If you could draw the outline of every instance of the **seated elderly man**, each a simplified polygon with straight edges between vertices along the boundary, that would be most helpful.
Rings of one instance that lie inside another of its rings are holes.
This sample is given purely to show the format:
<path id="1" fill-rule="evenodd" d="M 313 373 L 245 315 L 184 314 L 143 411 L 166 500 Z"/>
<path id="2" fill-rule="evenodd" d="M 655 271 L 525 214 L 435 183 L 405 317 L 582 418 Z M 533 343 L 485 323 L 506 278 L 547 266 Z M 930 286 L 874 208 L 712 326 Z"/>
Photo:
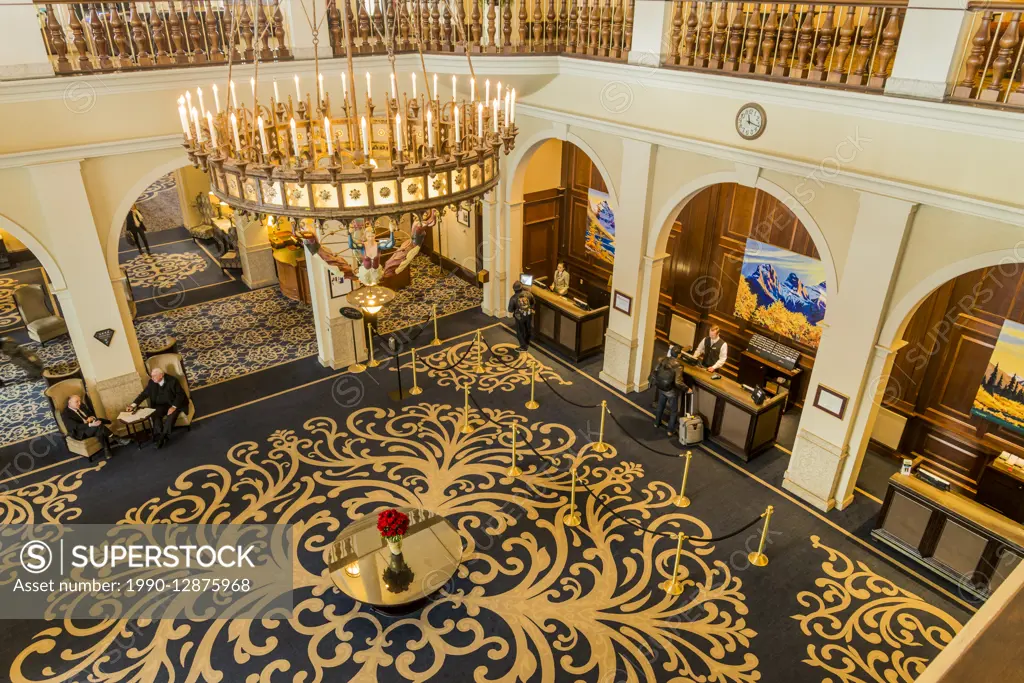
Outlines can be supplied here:
<path id="1" fill-rule="evenodd" d="M 139 404 L 144 401 L 148 401 L 150 407 L 156 412 L 151 416 L 157 448 L 162 448 L 168 441 L 179 411 L 187 411 L 189 404 L 189 399 L 184 389 L 176 378 L 166 374 L 160 368 L 154 368 L 150 374 L 150 380 L 142 391 L 128 407 L 130 411 L 136 410 Z"/>
<path id="2" fill-rule="evenodd" d="M 80 395 L 73 395 L 68 398 L 67 406 L 62 410 L 61 417 L 69 435 L 73 438 L 83 440 L 96 436 L 102 444 L 103 452 L 106 457 L 111 457 L 111 441 L 117 446 L 125 445 L 131 441 L 114 436 L 106 425 L 111 424 L 109 420 L 96 417 L 93 411 L 84 403 Z M 89 457 L 90 463 L 94 456 Z"/>

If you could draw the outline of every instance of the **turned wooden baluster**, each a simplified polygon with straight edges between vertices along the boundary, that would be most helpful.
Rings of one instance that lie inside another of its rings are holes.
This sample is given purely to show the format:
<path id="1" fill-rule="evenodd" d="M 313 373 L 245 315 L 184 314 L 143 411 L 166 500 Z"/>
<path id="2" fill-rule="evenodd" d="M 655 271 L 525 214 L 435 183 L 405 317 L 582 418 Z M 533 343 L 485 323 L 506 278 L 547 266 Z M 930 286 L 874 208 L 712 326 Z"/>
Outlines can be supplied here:
<path id="1" fill-rule="evenodd" d="M 732 22 L 729 30 L 727 51 L 724 68 L 728 71 L 737 71 L 742 45 L 745 15 L 742 3 L 738 3 L 735 9 Z"/>
<path id="2" fill-rule="evenodd" d="M 256 9 L 259 20 L 256 24 L 257 35 L 263 35 L 262 46 L 260 49 L 260 59 L 264 61 L 273 61 L 274 55 L 272 41 L 276 40 L 276 35 L 274 31 L 274 15 L 272 11 L 268 0 L 267 4 L 257 3 Z"/>
<path id="3" fill-rule="evenodd" d="M 786 76 L 789 72 L 789 66 L 794 44 L 797 28 L 796 21 L 794 17 L 794 6 L 784 5 L 782 11 L 784 17 L 780 28 L 778 50 L 771 74 L 778 76 Z"/>
<path id="4" fill-rule="evenodd" d="M 572 4 L 568 17 L 567 33 L 566 52 L 571 53 L 575 53 L 577 49 L 578 17 L 579 19 L 578 0 L 572 0 Z"/>
<path id="5" fill-rule="evenodd" d="M 990 9 L 981 13 L 979 25 L 971 41 L 971 50 L 965 62 L 965 70 L 964 77 L 954 89 L 953 95 L 957 97 L 970 98 L 979 82 L 979 75 L 989 49 L 991 33 L 991 25 L 993 13 Z"/>
<path id="6" fill-rule="evenodd" d="M 502 50 L 507 53 L 512 51 L 511 41 L 512 31 L 512 18 L 511 1 L 506 1 L 502 9 Z"/>
<path id="7" fill-rule="evenodd" d="M 609 56 L 618 59 L 623 55 L 622 45 L 623 23 L 623 4 L 622 0 L 617 0 L 613 12 L 611 22 L 611 44 Z"/>
<path id="8" fill-rule="evenodd" d="M 683 45 L 681 53 L 681 64 L 687 66 L 691 66 L 695 64 L 696 58 L 696 49 L 697 33 L 699 21 L 697 10 L 697 2 L 693 1 L 690 4 L 690 11 L 686 21 L 686 30 L 683 39 Z"/>
<path id="9" fill-rule="evenodd" d="M 240 35 L 244 46 L 243 51 L 244 59 L 248 61 L 252 61 L 254 55 L 253 51 L 254 31 L 250 14 L 247 7 L 243 2 L 241 12 L 238 20 Z M 174 36 L 173 32 L 174 30 L 172 24 L 172 41 Z"/>
<path id="10" fill-rule="evenodd" d="M 98 61 L 98 68 L 101 70 L 108 70 L 114 68 L 110 59 L 108 43 L 104 26 L 95 5 L 93 5 L 89 17 L 89 21 L 92 38 L 92 46 Z"/>
<path id="11" fill-rule="evenodd" d="M 727 3 L 722 2 L 719 8 L 712 40 L 711 56 L 707 67 L 714 69 L 720 69 L 724 62 L 725 45 L 727 40 L 729 27 L 726 14 L 728 9 Z"/>
<path id="12" fill-rule="evenodd" d="M 889 18 L 885 25 L 881 35 L 881 40 L 877 51 L 875 69 L 868 82 L 869 87 L 879 89 L 883 88 L 888 75 L 891 62 L 895 54 L 900 32 L 899 14 L 897 10 L 889 9 Z"/>
<path id="13" fill-rule="evenodd" d="M 56 59 L 54 67 L 56 73 L 66 73 L 72 70 L 70 62 L 67 57 L 67 43 L 64 36 L 63 29 L 56 17 L 52 4 L 47 4 L 45 7 L 46 24 L 47 34 Z"/>
<path id="14" fill-rule="evenodd" d="M 814 13 L 812 9 L 808 8 L 805 13 L 798 32 L 796 48 L 796 63 L 790 73 L 790 77 L 801 78 L 806 77 L 810 62 L 812 52 L 814 33 L 815 29 L 814 24 Z"/>
<path id="15" fill-rule="evenodd" d="M 470 17 L 471 21 L 470 33 L 471 37 L 471 50 L 475 52 L 479 52 L 481 48 L 482 29 L 481 14 L 479 4 L 474 0 L 472 3 L 472 9 Z"/>
<path id="16" fill-rule="evenodd" d="M 557 37 L 556 16 L 554 5 L 554 0 L 547 0 L 548 4 L 548 10 L 546 15 L 545 34 L 546 51 L 557 51 Z"/>
<path id="17" fill-rule="evenodd" d="M 669 49 L 664 64 L 672 65 L 680 63 L 680 42 L 682 35 L 682 20 L 683 4 L 681 0 L 674 0 L 673 11 L 669 41 Z"/>
<path id="18" fill-rule="evenodd" d="M 527 19 L 526 0 L 517 0 L 519 4 L 518 21 L 518 25 L 519 43 L 517 47 L 518 51 L 523 52 L 529 52 L 529 47 L 527 39 Z"/>
<path id="19" fill-rule="evenodd" d="M 761 54 L 757 69 L 757 73 L 766 74 L 771 72 L 771 68 L 775 57 L 774 53 L 779 26 L 776 6 L 772 4 L 766 21 L 764 27 L 760 50 Z"/>
<path id="20" fill-rule="evenodd" d="M 188 36 L 192 49 L 193 63 L 200 64 L 208 62 L 205 51 L 205 45 L 200 27 L 200 22 L 195 12 L 191 0 L 184 0 L 183 6 L 185 14 L 185 24 Z"/>
<path id="21" fill-rule="evenodd" d="M 833 54 L 832 62 L 827 81 L 838 83 L 842 82 L 847 69 L 847 59 L 851 52 L 853 37 L 856 32 L 855 16 L 857 7 L 847 7 L 845 20 L 839 31 L 839 38 Z"/>
<path id="22" fill-rule="evenodd" d="M 877 7 L 870 7 L 866 21 L 862 24 L 854 56 L 851 73 L 846 82 L 858 85 L 865 85 L 870 74 L 872 54 L 877 33 Z"/>
<path id="23" fill-rule="evenodd" d="M 327 9 L 326 16 L 327 24 L 331 42 L 333 55 L 337 57 L 344 55 L 344 48 L 342 34 L 341 17 L 341 13 L 336 0 L 330 0 Z M 276 27 L 276 16 L 275 18 L 275 29 Z"/>
<path id="24" fill-rule="evenodd" d="M 531 23 L 532 33 L 532 48 L 533 52 L 541 52 L 544 50 L 543 43 L 543 34 L 542 13 L 540 7 L 541 0 L 533 0 L 533 7 Z"/>
<path id="25" fill-rule="evenodd" d="M 455 23 L 453 31 L 453 48 L 457 51 L 462 51 L 461 43 L 469 38 L 469 27 L 467 21 L 467 17 L 463 0 L 456 0 L 456 6 Z"/>
<path id="26" fill-rule="evenodd" d="M 1003 81 L 1012 65 L 1020 35 L 1019 26 L 1021 12 L 1015 11 L 1012 16 L 1006 28 L 997 42 L 998 47 L 990 68 L 992 76 L 989 84 L 981 93 L 981 100 L 995 102 L 999 100 L 1003 85 Z M 1006 87 L 1012 87 L 1012 80 Z"/>
<path id="27" fill-rule="evenodd" d="M 814 51 L 814 61 L 813 66 L 809 73 L 808 78 L 812 80 L 824 80 L 827 70 L 828 58 L 831 52 L 835 33 L 834 20 L 835 6 L 829 4 L 826 8 L 825 17 L 820 27 L 818 41 Z"/>
<path id="28" fill-rule="evenodd" d="M 110 22 L 112 38 L 116 49 L 117 66 L 121 68 L 129 68 L 133 66 L 129 46 L 129 40 L 125 24 L 117 10 L 117 5 L 112 5 L 110 11 Z"/>
<path id="29" fill-rule="evenodd" d="M 376 3 L 373 8 L 373 13 L 370 19 L 372 28 L 371 33 L 371 42 L 373 43 L 374 51 L 378 51 L 382 52 L 386 51 L 386 47 L 384 43 L 384 36 L 385 18 L 382 9 L 381 3 Z M 424 35 L 424 41 L 430 36 Z M 426 5 L 423 10 L 426 11 Z"/>
<path id="30" fill-rule="evenodd" d="M 495 38 L 497 30 L 497 13 L 496 4 L 497 0 L 485 0 L 487 8 L 486 19 L 487 19 L 486 34 L 486 51 L 492 53 L 497 51 L 497 47 Z"/>
<path id="31" fill-rule="evenodd" d="M 568 0 L 560 0 L 560 5 L 557 30 L 557 40 L 556 51 L 561 53 L 566 51 L 567 40 L 568 36 Z"/>
<path id="32" fill-rule="evenodd" d="M 752 73 L 755 69 L 757 58 L 757 51 L 760 40 L 760 33 L 761 29 L 760 18 L 760 6 L 756 5 L 750 13 L 747 29 L 747 36 L 744 45 L 744 53 L 739 69 L 740 73 Z"/>
<path id="33" fill-rule="evenodd" d="M 713 28 L 713 23 L 712 2 L 707 1 L 703 3 L 703 10 L 701 14 L 701 21 L 699 29 L 697 60 L 696 64 L 703 67 L 708 65 L 708 60 Z"/>
<path id="34" fill-rule="evenodd" d="M 140 16 L 138 11 L 139 3 L 131 3 L 131 13 L 129 19 L 130 32 L 137 51 L 137 64 L 142 67 L 148 67 L 153 65 L 154 61 L 151 52 L 151 47 L 147 30 L 145 25 Z"/>
<path id="35" fill-rule="evenodd" d="M 606 0 L 601 15 L 600 41 L 598 54 L 605 57 L 609 56 L 609 52 L 611 36 L 611 21 L 612 15 L 611 0 Z"/>
<path id="36" fill-rule="evenodd" d="M 221 26 L 224 36 L 225 50 L 230 53 L 232 62 L 237 63 L 242 59 L 238 49 L 240 44 L 238 20 L 235 17 L 230 3 L 225 3 L 224 10 L 221 22 Z"/>
<path id="37" fill-rule="evenodd" d="M 208 57 L 211 62 L 221 62 L 226 58 L 221 48 L 216 15 L 213 5 L 212 0 L 207 0 L 204 10 L 205 14 L 205 33 L 207 38 L 208 48 Z"/>
<path id="38" fill-rule="evenodd" d="M 430 0 L 429 5 L 430 12 L 429 17 L 429 48 L 434 51 L 440 51 L 440 16 L 438 0 Z"/>
<path id="39" fill-rule="evenodd" d="M 596 56 L 600 50 L 599 38 L 601 21 L 601 15 L 600 0 L 594 0 L 590 15 L 590 22 L 588 40 L 588 54 Z"/>
<path id="40" fill-rule="evenodd" d="M 453 36 L 453 26 L 452 15 L 449 3 L 445 2 L 442 15 L 441 40 L 441 48 L 443 52 L 451 52 L 453 44 L 457 41 L 457 36 Z"/>
<path id="41" fill-rule="evenodd" d="M 626 6 L 623 30 L 624 35 L 623 40 L 622 57 L 626 58 L 631 50 L 634 9 L 634 0 L 621 0 L 627 3 Z"/>
<path id="42" fill-rule="evenodd" d="M 586 53 L 586 44 L 588 32 L 589 16 L 588 0 L 582 0 L 582 5 L 579 12 L 578 35 L 575 52 L 581 54 Z"/>
<path id="43" fill-rule="evenodd" d="M 84 33 L 84 29 L 73 8 L 69 5 L 69 25 L 72 35 L 72 42 L 78 55 L 78 71 L 92 71 L 93 67 L 88 55 L 87 44 Z"/>
<path id="44" fill-rule="evenodd" d="M 360 52 L 366 52 L 370 51 L 370 36 L 371 32 L 370 25 L 370 18 L 364 3 L 357 1 L 357 33 L 360 39 Z M 423 29 L 421 26 L 420 32 L 421 39 Z M 417 1 L 422 2 L 422 0 Z"/>

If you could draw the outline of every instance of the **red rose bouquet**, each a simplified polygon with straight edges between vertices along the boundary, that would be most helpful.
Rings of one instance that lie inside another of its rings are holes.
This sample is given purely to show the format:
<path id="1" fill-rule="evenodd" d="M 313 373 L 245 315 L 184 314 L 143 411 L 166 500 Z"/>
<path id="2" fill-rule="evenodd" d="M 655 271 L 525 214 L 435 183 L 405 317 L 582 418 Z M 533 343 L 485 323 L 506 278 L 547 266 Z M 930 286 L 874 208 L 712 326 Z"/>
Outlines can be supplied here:
<path id="1" fill-rule="evenodd" d="M 407 515 L 395 509 L 385 509 L 378 514 L 377 527 L 379 532 L 384 539 L 400 539 L 407 533 L 409 525 L 409 519 Z"/>

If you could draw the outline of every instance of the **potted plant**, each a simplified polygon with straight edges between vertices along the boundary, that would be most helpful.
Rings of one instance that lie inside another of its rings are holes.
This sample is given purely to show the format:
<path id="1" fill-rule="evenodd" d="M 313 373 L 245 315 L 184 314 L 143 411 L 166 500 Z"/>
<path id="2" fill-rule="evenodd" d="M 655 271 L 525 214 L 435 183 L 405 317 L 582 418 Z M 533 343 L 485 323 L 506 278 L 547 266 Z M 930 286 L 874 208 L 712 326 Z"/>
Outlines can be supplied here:
<path id="1" fill-rule="evenodd" d="M 387 543 L 393 555 L 400 555 L 402 539 L 408 530 L 409 524 L 409 520 L 408 516 L 398 510 L 389 508 L 382 511 L 378 514 L 377 528 L 382 537 Z"/>

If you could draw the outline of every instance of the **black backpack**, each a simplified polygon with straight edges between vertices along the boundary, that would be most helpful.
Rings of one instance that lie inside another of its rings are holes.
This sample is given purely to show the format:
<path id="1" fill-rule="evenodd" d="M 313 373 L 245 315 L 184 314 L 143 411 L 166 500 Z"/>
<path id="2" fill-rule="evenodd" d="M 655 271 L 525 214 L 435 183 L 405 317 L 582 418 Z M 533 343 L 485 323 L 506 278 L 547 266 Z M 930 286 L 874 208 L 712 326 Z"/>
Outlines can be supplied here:
<path id="1" fill-rule="evenodd" d="M 655 384 L 657 388 L 663 391 L 668 391 L 675 388 L 675 383 L 676 373 L 667 363 L 661 363 L 658 368 L 655 375 Z"/>
<path id="2" fill-rule="evenodd" d="M 527 318 L 533 314 L 533 310 L 529 296 L 525 293 L 521 291 L 516 300 L 516 305 L 513 313 L 515 320 L 522 320 Z"/>

